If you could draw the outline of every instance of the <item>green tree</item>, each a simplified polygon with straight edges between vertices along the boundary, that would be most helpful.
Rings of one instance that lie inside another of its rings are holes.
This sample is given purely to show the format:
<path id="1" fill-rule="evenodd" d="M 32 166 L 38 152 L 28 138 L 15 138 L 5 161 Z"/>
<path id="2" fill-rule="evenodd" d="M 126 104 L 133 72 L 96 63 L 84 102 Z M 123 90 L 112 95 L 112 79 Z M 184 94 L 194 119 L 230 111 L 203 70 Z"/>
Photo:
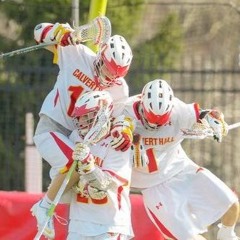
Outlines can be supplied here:
<path id="1" fill-rule="evenodd" d="M 1 107 L 0 122 L 0 128 L 5 130 L 0 132 L 0 155 L 1 159 L 7 159 L 5 167 L 0 170 L 0 177 L 9 183 L 0 188 L 11 189 L 16 188 L 23 191 L 24 185 L 23 180 L 24 172 L 24 152 L 25 116 L 26 112 L 32 112 L 35 117 L 35 122 L 38 122 L 38 114 L 44 98 L 51 89 L 56 79 L 58 68 L 52 62 L 52 55 L 46 50 L 33 51 L 33 52 L 12 57 L 0 62 L 0 103 Z M 159 67 L 170 67 L 174 64 L 174 60 L 181 48 L 181 28 L 178 23 L 178 19 L 174 14 L 169 16 L 161 23 L 153 38 L 149 40 L 142 39 L 140 44 L 136 38 L 139 34 L 139 26 L 147 19 L 143 18 L 146 5 L 145 0 L 120 0 L 118 1 L 108 1 L 108 5 L 106 15 L 110 18 L 112 25 L 112 33 L 123 35 L 128 41 L 132 47 L 134 56 L 133 63 L 127 78 L 130 86 L 130 93 L 136 93 L 140 91 L 145 82 L 153 79 L 153 74 L 143 72 L 144 70 L 148 72 L 152 69 L 159 69 Z M 4 49 L 5 52 L 28 46 L 34 45 L 33 32 L 35 25 L 42 22 L 58 22 L 63 23 L 67 22 L 71 24 L 71 0 L 26 0 L 18 1 L 0 1 L 0 18 L 5 20 L 0 22 L 1 26 L 0 35 L 1 39 L 0 44 L 0 49 Z M 86 23 L 88 19 L 89 1 L 80 1 L 80 23 Z M 11 169 L 10 173 L 6 175 L 6 169 Z M 10 127 L 5 128 L 8 121 Z M 13 185 L 18 181 L 18 185 Z M 15 178 L 19 175 L 19 179 Z"/>
<path id="2" fill-rule="evenodd" d="M 179 22 L 178 17 L 175 13 L 171 13 L 160 23 L 155 35 L 152 39 L 144 41 L 140 44 L 136 45 L 134 49 L 134 57 L 133 64 L 130 71 L 129 76 L 129 81 L 130 89 L 132 94 L 140 93 L 142 88 L 147 82 L 157 78 L 164 78 L 168 76 L 158 74 L 159 70 L 175 68 L 174 67 L 176 60 L 181 52 L 183 45 L 183 30 Z"/>

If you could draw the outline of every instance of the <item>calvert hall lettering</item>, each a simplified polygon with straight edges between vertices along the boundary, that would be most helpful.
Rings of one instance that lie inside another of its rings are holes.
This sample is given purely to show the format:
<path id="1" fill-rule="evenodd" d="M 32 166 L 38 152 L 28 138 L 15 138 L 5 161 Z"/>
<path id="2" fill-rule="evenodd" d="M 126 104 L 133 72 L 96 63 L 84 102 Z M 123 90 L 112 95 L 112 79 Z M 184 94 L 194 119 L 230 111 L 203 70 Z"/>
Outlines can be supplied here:
<path id="1" fill-rule="evenodd" d="M 164 138 L 142 138 L 143 143 L 146 145 L 162 145 L 173 142 L 174 141 L 174 137 L 168 137 Z"/>
<path id="2" fill-rule="evenodd" d="M 94 81 L 83 73 L 78 69 L 77 69 L 73 72 L 73 76 L 74 76 L 79 80 L 85 84 L 87 86 L 93 90 L 100 90 L 97 86 L 95 81 Z"/>

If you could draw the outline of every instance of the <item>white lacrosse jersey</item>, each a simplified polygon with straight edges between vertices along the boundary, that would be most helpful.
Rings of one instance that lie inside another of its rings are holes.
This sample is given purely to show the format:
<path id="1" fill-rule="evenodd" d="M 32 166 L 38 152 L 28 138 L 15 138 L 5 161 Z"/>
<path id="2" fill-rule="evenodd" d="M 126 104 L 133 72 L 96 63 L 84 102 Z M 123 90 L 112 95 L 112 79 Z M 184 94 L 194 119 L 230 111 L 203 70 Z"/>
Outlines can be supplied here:
<path id="1" fill-rule="evenodd" d="M 187 104 L 174 97 L 174 106 L 168 123 L 156 130 L 151 131 L 144 128 L 140 121 L 139 114 L 136 110 L 139 102 L 139 96 L 135 96 L 130 98 L 123 114 L 137 120 L 135 133 L 140 134 L 143 147 L 140 153 L 145 156 L 147 164 L 145 167 L 134 167 L 132 177 L 131 186 L 141 190 L 145 209 L 150 219 L 166 239 L 181 240 L 192 239 L 195 235 L 205 233 L 208 227 L 222 217 L 233 203 L 237 202 L 237 198 L 231 189 L 227 187 L 224 183 L 208 170 L 200 167 L 188 158 L 181 146 L 183 138 L 181 129 L 191 129 L 197 121 L 199 117 L 199 107 L 196 103 Z M 135 157 L 139 155 L 137 151 L 133 152 Z"/>
<path id="2" fill-rule="evenodd" d="M 72 122 L 71 115 L 76 101 L 81 95 L 87 91 L 101 90 L 96 84 L 95 78 L 96 78 L 94 70 L 93 63 L 96 58 L 96 54 L 87 47 L 81 44 L 74 46 L 68 46 L 64 47 L 58 46 L 58 59 L 59 71 L 56 83 L 51 91 L 46 97 L 41 108 L 40 113 L 48 116 L 52 119 L 71 131 L 74 130 L 74 126 Z M 120 115 L 124 105 L 123 105 L 129 94 L 128 86 L 123 78 L 119 78 L 118 82 L 115 86 L 104 89 L 112 95 L 114 106 L 113 116 Z"/>
<path id="3" fill-rule="evenodd" d="M 133 236 L 133 233 L 131 221 L 131 208 L 129 196 L 130 182 L 132 167 L 129 156 L 129 151 L 124 152 L 113 150 L 110 144 L 112 137 L 108 137 L 95 145 L 90 145 L 90 150 L 95 159 L 95 164 L 99 166 L 100 169 L 112 176 L 117 185 L 117 187 L 108 190 L 107 197 L 101 200 L 92 199 L 89 197 L 84 197 L 80 194 L 74 194 L 74 195 L 70 204 L 70 215 L 69 232 L 77 232 L 87 236 L 96 236 L 107 232 L 120 233 L 130 237 Z M 77 132 L 75 131 L 77 138 L 79 143 L 79 138 Z"/>
<path id="4" fill-rule="evenodd" d="M 174 105 L 169 122 L 157 130 L 152 131 L 146 129 L 142 124 L 136 109 L 140 100 L 140 95 L 135 95 L 137 96 L 130 97 L 126 104 L 123 114 L 136 120 L 135 123 L 135 133 L 140 135 L 142 139 L 143 147 L 145 154 L 145 160 L 148 164 L 144 167 L 138 167 L 133 169 L 131 186 L 137 188 L 146 188 L 154 186 L 167 180 L 179 172 L 191 161 L 187 156 L 181 146 L 181 143 L 183 139 L 182 133 L 180 129 L 185 128 L 191 128 L 198 118 L 199 112 L 198 104 L 194 103 L 190 104 L 185 103 L 174 97 Z M 131 158 L 136 157 L 132 155 Z"/>

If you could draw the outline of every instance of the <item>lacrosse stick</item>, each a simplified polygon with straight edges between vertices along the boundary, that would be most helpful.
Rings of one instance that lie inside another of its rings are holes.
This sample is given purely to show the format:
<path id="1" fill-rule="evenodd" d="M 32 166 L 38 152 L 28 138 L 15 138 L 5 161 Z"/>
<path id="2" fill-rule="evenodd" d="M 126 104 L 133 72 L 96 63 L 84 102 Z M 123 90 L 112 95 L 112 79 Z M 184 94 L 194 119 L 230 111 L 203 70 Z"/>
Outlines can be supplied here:
<path id="1" fill-rule="evenodd" d="M 78 27 L 74 27 L 73 38 L 73 39 L 78 40 L 81 42 L 93 41 L 95 45 L 99 45 L 106 42 L 110 38 L 111 34 L 111 24 L 110 20 L 106 17 L 105 16 L 101 16 L 94 19 L 89 23 Z M 41 44 L 28 47 L 20 49 L 6 53 L 4 53 L 0 55 L 0 59 L 10 57 L 17 55 L 22 54 L 40 49 L 57 44 L 59 44 L 57 42 L 54 42 L 50 43 L 41 43 Z"/>
<path id="2" fill-rule="evenodd" d="M 109 131 L 109 125 L 105 123 L 109 122 L 108 121 L 108 116 L 106 112 L 106 107 L 103 107 L 98 113 L 96 117 L 97 121 L 97 122 L 90 130 L 85 137 L 83 143 L 86 144 L 94 144 L 104 137 L 105 136 L 106 136 Z M 48 211 L 46 219 L 44 223 L 41 228 L 42 229 L 39 229 L 35 237 L 34 236 L 34 240 L 40 240 L 41 237 L 51 217 L 53 217 L 55 209 L 61 198 L 70 180 L 71 176 L 77 165 L 77 161 L 73 161 L 73 162 L 69 170 L 66 175 L 64 180 L 60 188 L 57 193 L 57 194 Z"/>
<path id="3" fill-rule="evenodd" d="M 213 131 L 210 127 L 202 126 L 201 127 L 197 127 L 192 129 L 181 129 L 182 133 L 184 138 L 189 139 L 203 139 L 208 137 L 212 137 L 214 136 L 214 132 Z M 235 123 L 230 125 L 228 125 L 228 131 L 236 128 L 240 127 L 240 122 Z"/>

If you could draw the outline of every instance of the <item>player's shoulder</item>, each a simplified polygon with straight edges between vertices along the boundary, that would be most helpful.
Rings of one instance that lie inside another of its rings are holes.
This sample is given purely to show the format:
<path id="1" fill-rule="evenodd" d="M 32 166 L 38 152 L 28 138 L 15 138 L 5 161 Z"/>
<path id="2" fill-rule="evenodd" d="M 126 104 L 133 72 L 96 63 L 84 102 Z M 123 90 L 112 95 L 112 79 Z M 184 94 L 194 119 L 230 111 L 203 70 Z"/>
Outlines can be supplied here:
<path id="1" fill-rule="evenodd" d="M 130 114 L 131 116 L 135 116 L 137 111 L 136 111 L 138 104 L 140 101 L 140 97 L 141 95 L 139 94 L 137 95 L 131 96 L 127 99 L 125 103 L 124 114 L 128 114 L 126 115 Z"/>
<path id="2" fill-rule="evenodd" d="M 117 84 L 120 85 L 127 85 L 127 80 L 126 82 L 125 78 L 121 77 L 119 78 L 118 79 Z"/>
<path id="3" fill-rule="evenodd" d="M 195 120 L 196 110 L 195 103 L 187 103 L 177 98 L 174 98 L 174 106 L 172 111 L 171 118 L 172 122 L 177 122 L 181 125 L 185 124 L 190 120 L 192 119 Z"/>
<path id="4" fill-rule="evenodd" d="M 174 97 L 173 101 L 174 111 L 179 112 L 186 110 L 189 110 L 194 108 L 194 105 L 197 103 L 187 103 L 183 101 L 178 98 Z"/>
<path id="5" fill-rule="evenodd" d="M 124 98 L 129 96 L 129 88 L 125 80 L 126 79 L 120 78 L 119 78 L 116 84 L 113 85 L 107 88 L 106 87 L 106 91 L 110 92 L 110 93 L 113 97 L 114 98 L 120 98 L 118 97 L 119 95 L 121 99 L 123 96 Z"/>
<path id="6" fill-rule="evenodd" d="M 134 104 L 140 101 L 141 99 L 141 94 L 135 94 L 137 95 L 130 96 L 127 101 L 128 104 Z"/>
<path id="7" fill-rule="evenodd" d="M 173 103 L 176 105 L 181 104 L 185 104 L 183 101 L 176 97 L 173 98 Z"/>

